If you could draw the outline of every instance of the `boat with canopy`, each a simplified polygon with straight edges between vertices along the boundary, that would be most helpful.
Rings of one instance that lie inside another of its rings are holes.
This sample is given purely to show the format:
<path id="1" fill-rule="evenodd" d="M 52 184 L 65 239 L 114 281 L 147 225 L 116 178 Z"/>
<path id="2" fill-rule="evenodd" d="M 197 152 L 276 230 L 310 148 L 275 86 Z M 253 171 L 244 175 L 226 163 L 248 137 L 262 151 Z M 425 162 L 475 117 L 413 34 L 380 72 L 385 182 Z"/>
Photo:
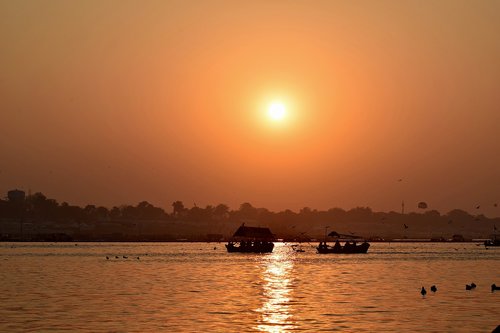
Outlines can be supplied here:
<path id="1" fill-rule="evenodd" d="M 236 231 L 226 246 L 228 252 L 253 253 L 271 253 L 273 250 L 275 237 L 272 233 L 269 228 L 259 227 L 250 227 L 243 224 Z"/>

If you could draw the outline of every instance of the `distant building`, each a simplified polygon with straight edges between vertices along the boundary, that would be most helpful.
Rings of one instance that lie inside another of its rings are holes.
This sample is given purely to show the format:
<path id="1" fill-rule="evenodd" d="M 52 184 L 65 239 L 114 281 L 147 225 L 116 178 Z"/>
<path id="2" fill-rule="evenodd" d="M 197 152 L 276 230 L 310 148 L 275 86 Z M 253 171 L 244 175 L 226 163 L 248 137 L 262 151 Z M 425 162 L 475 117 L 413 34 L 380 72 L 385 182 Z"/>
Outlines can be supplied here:
<path id="1" fill-rule="evenodd" d="M 8 191 L 7 196 L 8 200 L 12 202 L 20 202 L 24 201 L 26 196 L 24 191 L 16 189 Z"/>

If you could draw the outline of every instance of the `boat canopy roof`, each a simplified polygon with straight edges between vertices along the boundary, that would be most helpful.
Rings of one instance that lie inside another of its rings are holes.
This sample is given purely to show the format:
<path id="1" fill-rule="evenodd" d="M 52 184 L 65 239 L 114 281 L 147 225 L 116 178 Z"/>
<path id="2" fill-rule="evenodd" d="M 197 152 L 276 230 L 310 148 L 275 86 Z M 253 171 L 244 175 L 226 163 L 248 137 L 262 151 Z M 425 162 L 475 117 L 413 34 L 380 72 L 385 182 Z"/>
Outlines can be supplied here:
<path id="1" fill-rule="evenodd" d="M 335 237 L 345 239 L 359 239 L 363 238 L 363 237 L 351 234 L 340 234 L 335 231 L 333 231 L 328 234 L 329 237 Z"/>
<path id="2" fill-rule="evenodd" d="M 233 238 L 247 239 L 266 240 L 274 240 L 274 236 L 271 232 L 269 228 L 257 227 L 250 227 L 242 225 L 236 231 L 233 236 Z"/>

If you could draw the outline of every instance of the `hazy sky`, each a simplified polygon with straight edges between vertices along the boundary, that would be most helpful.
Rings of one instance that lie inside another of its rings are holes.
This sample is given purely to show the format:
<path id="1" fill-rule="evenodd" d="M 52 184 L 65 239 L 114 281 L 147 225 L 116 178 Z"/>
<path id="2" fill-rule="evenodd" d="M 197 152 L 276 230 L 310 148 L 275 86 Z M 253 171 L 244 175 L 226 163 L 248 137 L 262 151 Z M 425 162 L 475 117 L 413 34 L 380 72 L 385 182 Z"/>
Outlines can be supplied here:
<path id="1" fill-rule="evenodd" d="M 289 209 L 370 206 L 373 210 L 399 210 L 404 199 L 407 211 L 416 210 L 419 200 L 444 213 L 454 208 L 500 217 L 500 174 L 500 1 L 183 1 L 54 1 L 0 1 L 0 192 L 15 188 L 42 192 L 50 197 L 76 204 L 121 205 L 145 200 L 170 210 L 171 201 L 182 200 L 186 206 L 225 203 L 236 209 L 243 201 L 274 210 Z M 265 115 L 269 103 L 280 100 L 288 111 L 283 121 L 274 122 Z"/>

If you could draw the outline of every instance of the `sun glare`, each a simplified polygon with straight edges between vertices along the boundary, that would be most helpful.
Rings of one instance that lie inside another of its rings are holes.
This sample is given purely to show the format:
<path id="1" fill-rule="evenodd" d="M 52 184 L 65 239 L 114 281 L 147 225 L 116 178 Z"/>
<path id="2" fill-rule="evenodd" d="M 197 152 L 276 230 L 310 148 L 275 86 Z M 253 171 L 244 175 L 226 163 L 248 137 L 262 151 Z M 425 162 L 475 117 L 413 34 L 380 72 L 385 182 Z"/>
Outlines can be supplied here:
<path id="1" fill-rule="evenodd" d="M 269 105 L 268 110 L 268 115 L 271 120 L 275 121 L 279 121 L 284 119 L 286 115 L 286 109 L 284 104 L 280 102 L 274 102 Z"/>

